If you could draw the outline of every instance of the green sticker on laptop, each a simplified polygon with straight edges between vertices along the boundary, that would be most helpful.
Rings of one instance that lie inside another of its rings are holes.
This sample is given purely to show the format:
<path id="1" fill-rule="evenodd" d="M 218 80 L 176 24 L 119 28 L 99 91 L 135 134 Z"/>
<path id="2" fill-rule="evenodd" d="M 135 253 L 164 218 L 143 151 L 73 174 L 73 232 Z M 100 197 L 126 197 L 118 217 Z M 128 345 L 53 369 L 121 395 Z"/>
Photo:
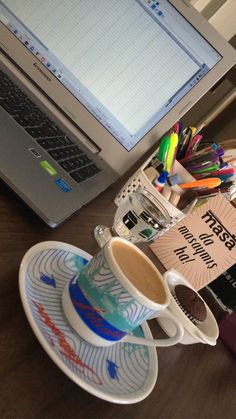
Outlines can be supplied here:
<path id="1" fill-rule="evenodd" d="M 52 176 L 56 176 L 57 174 L 57 172 L 52 165 L 45 160 L 41 160 L 43 161 L 40 161 L 40 166 Z"/>

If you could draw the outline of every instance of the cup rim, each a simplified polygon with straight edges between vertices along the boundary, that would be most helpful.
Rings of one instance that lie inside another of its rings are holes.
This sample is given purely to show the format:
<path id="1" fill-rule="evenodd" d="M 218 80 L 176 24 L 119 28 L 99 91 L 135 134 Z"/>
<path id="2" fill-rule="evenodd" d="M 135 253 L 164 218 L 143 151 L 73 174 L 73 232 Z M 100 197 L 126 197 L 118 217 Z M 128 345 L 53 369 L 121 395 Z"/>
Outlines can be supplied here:
<path id="1" fill-rule="evenodd" d="M 163 276 L 155 265 L 145 253 L 135 245 L 127 240 L 123 238 L 119 237 L 112 237 L 109 241 L 104 247 L 105 256 L 110 265 L 110 268 L 115 276 L 118 277 L 121 283 L 135 299 L 150 309 L 158 311 L 166 308 L 170 303 L 171 296 L 167 285 L 164 280 Z M 125 245 L 134 249 L 139 255 L 143 257 L 148 264 L 157 272 L 159 279 L 164 290 L 166 295 L 166 299 L 165 303 L 158 303 L 150 299 L 134 286 L 130 280 L 126 276 L 116 261 L 112 249 L 114 242 L 119 242 Z"/>

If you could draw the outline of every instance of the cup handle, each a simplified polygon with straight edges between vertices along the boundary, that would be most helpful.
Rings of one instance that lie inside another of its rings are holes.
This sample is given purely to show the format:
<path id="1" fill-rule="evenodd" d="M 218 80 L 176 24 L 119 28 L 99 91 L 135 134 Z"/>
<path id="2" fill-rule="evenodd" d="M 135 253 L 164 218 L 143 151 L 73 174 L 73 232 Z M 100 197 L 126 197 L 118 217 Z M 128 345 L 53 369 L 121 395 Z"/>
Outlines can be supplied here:
<path id="1" fill-rule="evenodd" d="M 178 343 L 182 338 L 184 334 L 184 329 L 181 323 L 177 320 L 176 319 L 171 312 L 166 310 L 165 313 L 159 313 L 152 318 L 167 318 L 171 320 L 175 325 L 176 329 L 176 334 L 173 336 L 168 338 L 162 339 L 149 339 L 137 337 L 133 335 L 127 334 L 123 340 L 122 341 L 124 342 L 143 345 L 154 347 L 167 347 L 172 346 Z"/>

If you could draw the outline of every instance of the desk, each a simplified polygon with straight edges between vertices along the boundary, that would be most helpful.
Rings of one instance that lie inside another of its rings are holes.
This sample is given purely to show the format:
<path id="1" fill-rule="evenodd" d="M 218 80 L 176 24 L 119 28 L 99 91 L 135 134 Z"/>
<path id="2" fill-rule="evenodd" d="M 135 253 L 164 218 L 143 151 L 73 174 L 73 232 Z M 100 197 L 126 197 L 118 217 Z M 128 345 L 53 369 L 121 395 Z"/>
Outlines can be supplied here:
<path id="1" fill-rule="evenodd" d="M 1 297 L 0 312 L 0 418 L 22 419 L 83 418 L 113 418 L 204 419 L 234 419 L 236 414 L 236 361 L 220 340 L 215 347 L 200 344 L 187 346 L 179 345 L 169 348 L 158 348 L 159 370 L 157 382 L 153 391 L 144 401 L 133 405 L 117 405 L 103 401 L 87 393 L 71 381 L 52 361 L 39 344 L 28 323 L 23 310 L 18 291 L 18 270 L 22 257 L 29 248 L 38 242 L 46 240 L 57 240 L 67 242 L 83 249 L 92 255 L 99 249 L 92 236 L 94 226 L 99 223 L 108 224 L 112 222 L 115 206 L 112 200 L 124 182 L 124 178 L 112 186 L 63 225 L 54 230 L 45 225 L 4 185 L 0 181 L 0 293 Z M 151 327 L 153 331 L 158 327 L 153 320 Z"/>

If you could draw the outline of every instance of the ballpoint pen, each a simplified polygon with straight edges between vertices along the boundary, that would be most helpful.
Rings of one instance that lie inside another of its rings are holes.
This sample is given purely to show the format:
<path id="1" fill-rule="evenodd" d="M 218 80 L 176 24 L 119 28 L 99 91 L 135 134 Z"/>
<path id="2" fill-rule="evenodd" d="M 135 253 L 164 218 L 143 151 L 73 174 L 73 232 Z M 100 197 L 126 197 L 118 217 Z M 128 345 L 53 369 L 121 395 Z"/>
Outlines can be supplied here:
<path id="1" fill-rule="evenodd" d="M 193 176 L 198 173 L 206 173 L 206 172 L 208 173 L 214 170 L 217 170 L 219 166 L 219 165 L 220 164 L 217 163 L 213 164 L 209 166 L 204 168 L 203 166 L 200 170 L 199 168 L 199 170 L 193 169 L 190 171 Z"/>
<path id="2" fill-rule="evenodd" d="M 188 161 L 190 161 L 196 158 L 196 157 L 204 155 L 207 152 L 212 151 L 216 151 L 218 149 L 218 145 L 215 143 L 214 143 L 210 146 L 208 146 L 198 151 L 197 151 L 193 154 L 189 156 L 187 156 L 179 160 L 180 163 L 183 164 Z"/>
<path id="3" fill-rule="evenodd" d="M 189 172 L 196 172 L 204 170 L 210 168 L 214 165 L 217 165 L 215 169 L 212 168 L 211 170 L 218 170 L 219 166 L 219 160 L 216 158 L 215 158 L 211 160 L 207 160 L 202 162 L 197 162 L 193 164 L 184 166 Z"/>
<path id="4" fill-rule="evenodd" d="M 180 135 L 180 139 L 179 146 L 177 152 L 177 158 L 178 160 L 182 159 L 185 155 L 185 154 L 187 147 L 192 135 L 192 132 L 190 126 L 183 131 L 181 137 Z"/>
<path id="5" fill-rule="evenodd" d="M 177 122 L 173 125 L 172 130 L 172 131 L 178 134 L 179 136 L 179 122 Z"/>
<path id="6" fill-rule="evenodd" d="M 221 180 L 222 182 L 226 181 L 234 176 L 234 174 L 228 174 L 224 175 L 218 175 L 218 176 Z"/>
<path id="7" fill-rule="evenodd" d="M 186 152 L 186 157 L 194 155 L 194 151 L 195 151 L 199 143 L 203 137 L 204 136 L 197 134 L 199 135 L 195 135 L 191 140 L 188 145 Z"/>
<path id="8" fill-rule="evenodd" d="M 229 175 L 234 176 L 232 175 L 236 174 L 236 173 L 234 168 L 227 168 L 223 169 L 215 170 L 211 171 L 210 175 L 214 177 L 217 176 L 225 176 Z M 198 179 L 202 179 L 209 176 L 209 173 L 205 172 L 206 173 L 201 173 L 195 174 L 195 178 Z"/>
<path id="9" fill-rule="evenodd" d="M 201 154 L 195 157 L 194 156 L 188 160 L 185 161 L 180 163 L 185 167 L 202 164 L 206 161 L 210 161 L 214 162 L 214 161 L 217 157 L 218 161 L 220 156 L 221 157 L 223 155 L 224 151 L 223 149 L 219 148 L 216 150 L 208 151 L 208 152 Z"/>
<path id="10" fill-rule="evenodd" d="M 225 186 L 221 188 L 217 187 L 217 188 L 204 189 L 196 190 L 197 195 L 200 197 L 211 197 L 220 193 L 225 194 L 223 193 L 227 193 L 231 191 L 232 186 L 228 187 L 229 186 Z"/>
<path id="11" fill-rule="evenodd" d="M 196 134 L 197 128 L 192 126 L 190 126 L 191 132 L 191 141 Z"/>

